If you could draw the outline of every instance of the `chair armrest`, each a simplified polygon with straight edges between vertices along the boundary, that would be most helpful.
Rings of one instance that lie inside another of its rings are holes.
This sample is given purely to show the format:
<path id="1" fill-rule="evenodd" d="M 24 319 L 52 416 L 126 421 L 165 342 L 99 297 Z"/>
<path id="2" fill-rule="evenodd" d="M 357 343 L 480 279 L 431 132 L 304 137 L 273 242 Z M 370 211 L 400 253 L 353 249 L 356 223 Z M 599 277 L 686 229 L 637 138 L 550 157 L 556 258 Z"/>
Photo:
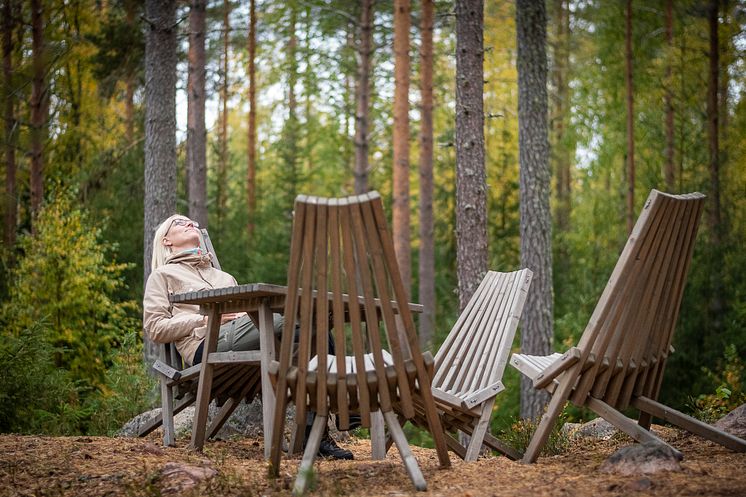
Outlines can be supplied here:
<path id="1" fill-rule="evenodd" d="M 505 389 L 503 382 L 499 380 L 471 394 L 463 400 L 464 407 L 471 409 L 477 406 L 490 398 L 495 396 L 500 392 Z"/>
<path id="2" fill-rule="evenodd" d="M 537 375 L 533 380 L 533 384 L 534 388 L 539 389 L 545 388 L 560 374 L 579 361 L 581 355 L 580 350 L 576 347 L 572 347 L 546 368 Z"/>
<path id="3" fill-rule="evenodd" d="M 152 368 L 153 370 L 171 380 L 175 381 L 179 380 L 181 376 L 181 372 L 170 366 L 160 360 L 157 360 L 153 363 Z"/>

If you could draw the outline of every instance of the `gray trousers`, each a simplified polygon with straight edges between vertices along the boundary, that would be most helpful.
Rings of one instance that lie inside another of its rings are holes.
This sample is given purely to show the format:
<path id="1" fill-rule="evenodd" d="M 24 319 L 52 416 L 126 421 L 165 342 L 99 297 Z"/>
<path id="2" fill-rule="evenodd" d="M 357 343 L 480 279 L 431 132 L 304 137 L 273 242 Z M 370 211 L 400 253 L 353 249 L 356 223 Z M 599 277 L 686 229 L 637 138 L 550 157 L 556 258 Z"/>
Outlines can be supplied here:
<path id="1" fill-rule="evenodd" d="M 218 338 L 217 347 L 217 352 L 260 350 L 260 335 L 257 327 L 248 315 L 245 315 L 221 325 Z M 282 315 L 274 313 L 273 317 L 274 335 L 279 339 L 281 338 L 284 324 L 284 319 Z M 204 340 L 199 346 L 193 358 L 193 364 L 201 363 L 204 350 Z"/>

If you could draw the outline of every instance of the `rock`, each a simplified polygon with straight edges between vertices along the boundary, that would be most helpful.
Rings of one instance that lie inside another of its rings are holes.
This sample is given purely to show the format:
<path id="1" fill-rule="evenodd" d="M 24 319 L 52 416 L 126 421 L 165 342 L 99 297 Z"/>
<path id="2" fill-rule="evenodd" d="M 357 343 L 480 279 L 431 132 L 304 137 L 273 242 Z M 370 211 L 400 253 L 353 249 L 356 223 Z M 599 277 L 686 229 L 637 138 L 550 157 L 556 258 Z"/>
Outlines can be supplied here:
<path id="1" fill-rule="evenodd" d="M 714 423 L 714 426 L 733 435 L 742 439 L 746 440 L 746 404 L 743 404 L 732 411 L 719 420 Z"/>
<path id="2" fill-rule="evenodd" d="M 250 404 L 242 401 L 214 438 L 222 440 L 226 440 L 235 437 L 261 438 L 263 434 L 263 421 L 261 400 L 257 397 Z M 137 415 L 129 421 L 117 432 L 117 436 L 128 437 L 137 437 L 140 428 L 152 419 L 160 414 L 161 408 L 157 408 Z M 192 425 L 195 411 L 195 406 L 189 406 L 174 416 L 174 429 L 176 438 L 191 436 Z M 208 424 L 220 410 L 213 400 L 210 405 L 208 411 Z M 289 435 L 289 428 L 294 419 L 294 409 L 291 405 L 286 418 L 286 431 Z"/>
<path id="3" fill-rule="evenodd" d="M 667 445 L 653 441 L 640 444 L 636 444 L 619 449 L 602 463 L 599 470 L 608 473 L 615 473 L 625 475 L 651 474 L 660 471 L 680 471 L 681 467 L 679 462 L 683 459 L 682 455 Z"/>
<path id="4" fill-rule="evenodd" d="M 180 494 L 192 488 L 204 480 L 214 477 L 218 473 L 215 469 L 209 466 L 196 466 L 173 462 L 167 462 L 161 470 L 161 480 L 162 492 L 165 494 Z"/>
<path id="5" fill-rule="evenodd" d="M 573 431 L 569 432 L 573 437 L 585 437 L 596 438 L 604 440 L 607 440 L 617 433 L 617 429 L 607 421 L 600 417 L 579 426 Z"/>

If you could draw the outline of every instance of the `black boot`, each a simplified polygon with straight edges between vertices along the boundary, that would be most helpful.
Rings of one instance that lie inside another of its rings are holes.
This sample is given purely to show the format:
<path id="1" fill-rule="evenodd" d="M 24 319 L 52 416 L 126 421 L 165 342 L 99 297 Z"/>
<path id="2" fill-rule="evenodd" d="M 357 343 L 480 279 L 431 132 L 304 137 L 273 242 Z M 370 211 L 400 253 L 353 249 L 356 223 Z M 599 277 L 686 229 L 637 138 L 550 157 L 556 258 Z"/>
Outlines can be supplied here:
<path id="1" fill-rule="evenodd" d="M 328 432 L 328 428 L 326 428 L 319 445 L 318 454 L 317 452 L 318 457 L 341 460 L 354 460 L 353 452 L 339 447 Z M 312 421 L 308 422 L 305 429 L 305 433 L 303 445 L 305 447 L 312 429 Z"/>

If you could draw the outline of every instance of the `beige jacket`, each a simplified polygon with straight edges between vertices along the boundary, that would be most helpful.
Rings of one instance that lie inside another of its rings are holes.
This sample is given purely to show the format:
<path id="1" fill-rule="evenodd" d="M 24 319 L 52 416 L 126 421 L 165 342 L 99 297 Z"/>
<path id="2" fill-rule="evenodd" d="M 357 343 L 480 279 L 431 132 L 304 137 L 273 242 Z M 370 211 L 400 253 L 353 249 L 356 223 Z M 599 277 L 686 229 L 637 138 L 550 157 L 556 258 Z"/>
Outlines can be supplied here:
<path id="1" fill-rule="evenodd" d="M 206 329 L 204 318 L 199 312 L 199 305 L 173 304 L 169 303 L 169 296 L 173 294 L 232 286 L 237 284 L 235 278 L 229 274 L 212 267 L 209 254 L 200 255 L 187 252 L 173 255 L 168 258 L 165 264 L 151 273 L 146 284 L 143 302 L 143 326 L 147 337 L 155 343 L 174 343 L 181 356 L 190 364 L 199 345 L 205 337 Z"/>

